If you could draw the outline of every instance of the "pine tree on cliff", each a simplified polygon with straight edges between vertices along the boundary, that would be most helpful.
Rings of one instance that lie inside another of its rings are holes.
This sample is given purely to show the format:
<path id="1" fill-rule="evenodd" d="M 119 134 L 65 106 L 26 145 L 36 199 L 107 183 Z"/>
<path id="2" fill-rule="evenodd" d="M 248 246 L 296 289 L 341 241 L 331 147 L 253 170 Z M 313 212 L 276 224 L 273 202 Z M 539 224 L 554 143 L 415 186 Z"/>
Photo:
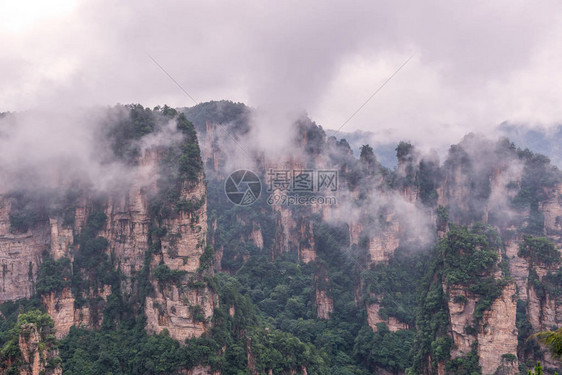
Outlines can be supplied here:
<path id="1" fill-rule="evenodd" d="M 548 347 L 549 351 L 553 354 L 554 357 L 558 359 L 562 359 L 562 327 L 556 330 L 552 331 L 546 331 L 540 332 L 535 335 L 540 342 Z"/>
<path id="2" fill-rule="evenodd" d="M 528 374 L 531 375 L 543 375 L 543 372 L 542 367 L 540 362 L 538 362 L 536 366 L 534 368 L 534 372 L 528 371 Z M 553 374 L 556 375 L 557 375 L 557 373 Z"/>

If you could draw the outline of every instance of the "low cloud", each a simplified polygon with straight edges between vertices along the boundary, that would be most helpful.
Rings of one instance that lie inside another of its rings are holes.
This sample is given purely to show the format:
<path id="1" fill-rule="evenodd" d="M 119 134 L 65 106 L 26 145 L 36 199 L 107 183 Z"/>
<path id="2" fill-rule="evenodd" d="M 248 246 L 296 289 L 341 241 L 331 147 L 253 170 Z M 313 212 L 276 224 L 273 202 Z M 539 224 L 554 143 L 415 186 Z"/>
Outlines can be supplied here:
<path id="1" fill-rule="evenodd" d="M 0 67 L 5 73 L 0 78 L 0 110 L 24 110 L 32 108 L 63 108 L 136 102 L 151 106 L 163 103 L 181 107 L 194 104 L 148 57 L 147 53 L 154 57 L 178 83 L 198 101 L 225 99 L 245 102 L 262 112 L 256 120 L 260 133 L 277 135 L 266 139 L 272 149 L 280 148 L 293 117 L 307 110 L 311 117 L 326 128 L 337 129 L 411 53 L 415 57 L 344 129 L 350 131 L 358 129 L 369 130 L 394 142 L 406 138 L 423 147 L 445 147 L 472 130 L 486 131 L 504 121 L 549 127 L 562 119 L 558 98 L 562 95 L 562 76 L 558 68 L 562 62 L 562 51 L 560 47 L 562 4 L 550 0 L 539 7 L 530 3 L 505 1 L 475 4 L 436 1 L 420 4 L 414 1 L 355 3 L 336 1 L 330 3 L 290 1 L 266 5 L 256 1 L 188 3 L 166 0 L 158 3 L 143 1 L 116 5 L 105 0 L 93 3 L 76 0 L 73 5 L 9 29 L 0 29 Z M 26 15 L 16 8 L 0 9 L 12 21 Z"/>
<path id="2" fill-rule="evenodd" d="M 118 106 L 113 108 L 102 107 L 85 110 L 45 111 L 30 111 L 14 114 L 8 114 L 0 119 L 0 177 L 2 194 L 13 190 L 45 190 L 68 186 L 75 182 L 90 186 L 95 190 L 103 192 L 118 190 L 126 187 L 133 183 L 141 183 L 147 185 L 154 182 L 157 177 L 156 163 L 143 163 L 143 158 L 153 150 L 170 145 L 181 137 L 176 128 L 175 121 L 156 116 L 157 130 L 133 142 L 140 152 L 139 163 L 134 167 L 114 155 L 107 128 L 129 118 L 129 111 L 126 107 Z"/>

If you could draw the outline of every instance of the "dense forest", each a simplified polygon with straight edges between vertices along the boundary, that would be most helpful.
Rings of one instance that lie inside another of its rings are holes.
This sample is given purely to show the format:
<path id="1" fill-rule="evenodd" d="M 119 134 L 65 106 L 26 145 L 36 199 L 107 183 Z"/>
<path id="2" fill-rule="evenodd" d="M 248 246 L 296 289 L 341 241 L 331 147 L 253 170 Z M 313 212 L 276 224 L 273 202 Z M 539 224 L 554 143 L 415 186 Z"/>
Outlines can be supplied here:
<path id="1" fill-rule="evenodd" d="M 251 109 L 240 103 L 212 102 L 185 109 L 131 105 L 118 108 L 121 115 L 102 125 L 99 138 L 108 154 L 103 157 L 131 169 L 142 168 L 148 150 L 143 142 L 173 123 L 173 140 L 157 149 L 157 180 L 142 188 L 146 217 L 146 247 L 139 256 L 141 266 L 130 272 L 117 251 L 119 240 L 108 235 L 117 216 L 109 209 L 120 192 L 92 190 L 78 180 L 56 190 L 29 188 L 2 192 L 2 200 L 9 203 L 7 231 L 0 241 L 20 241 L 28 233 L 43 231 L 53 217 L 73 235 L 67 255 L 57 256 L 49 245 L 42 251 L 38 269 L 29 263 L 29 274 L 19 276 L 31 280 L 33 292 L 28 298 L 4 300 L 0 306 L 0 374 L 20 374 L 27 358 L 21 344 L 31 326 L 36 328 L 44 373 L 81 374 L 325 374 L 340 375 L 393 374 L 526 374 L 529 370 L 555 373 L 562 365 L 533 334 L 561 327 L 562 273 L 560 254 L 562 217 L 552 214 L 562 203 L 562 173 L 544 156 L 518 147 L 507 139 L 492 141 L 470 134 L 451 148 L 443 162 L 423 154 L 407 141 L 395 145 L 397 167 L 390 169 L 379 163 L 372 147 L 365 144 L 355 156 L 346 140 L 331 136 L 305 116 L 295 124 L 294 152 L 273 166 L 253 149 L 246 150 L 257 160 L 252 169 L 266 182 L 269 169 L 297 159 L 299 168 L 338 170 L 338 207 L 282 206 L 269 205 L 264 195 L 250 206 L 232 205 L 224 191 L 224 179 L 230 172 L 228 152 L 251 133 Z M 187 302 L 190 324 L 204 326 L 204 333 L 177 340 L 170 329 L 154 330 L 146 311 L 172 308 L 155 304 L 158 297 L 193 292 L 216 300 L 209 316 L 202 303 Z M 49 316 L 45 301 L 63 296 L 66 290 L 74 297 L 72 310 L 77 316 L 87 309 L 93 324 L 73 324 L 65 336 L 56 335 L 57 317 Z M 195 245 L 197 257 L 177 255 L 173 230 L 176 221 L 207 238 Z M 501 344 L 494 341 L 494 315 L 501 304 L 513 307 L 513 328 Z M 486 342 L 511 350 L 499 353 L 492 372 L 487 372 Z M 76 215 L 87 194 L 85 214 Z M 205 372 L 187 372 L 196 367 Z"/>

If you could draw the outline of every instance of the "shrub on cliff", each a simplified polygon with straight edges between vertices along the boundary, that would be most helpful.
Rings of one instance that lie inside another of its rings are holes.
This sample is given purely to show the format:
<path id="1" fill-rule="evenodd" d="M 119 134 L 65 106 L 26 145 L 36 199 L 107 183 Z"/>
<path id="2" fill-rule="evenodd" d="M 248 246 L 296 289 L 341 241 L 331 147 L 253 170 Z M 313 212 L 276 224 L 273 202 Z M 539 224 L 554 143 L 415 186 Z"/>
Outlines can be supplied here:
<path id="1" fill-rule="evenodd" d="M 36 292 L 40 295 L 44 295 L 53 292 L 61 292 L 66 287 L 70 287 L 72 275 L 70 258 L 63 258 L 56 261 L 48 255 L 44 257 L 39 269 L 36 286 Z"/>
<path id="2" fill-rule="evenodd" d="M 519 246 L 518 256 L 529 260 L 533 264 L 550 265 L 559 263 L 560 259 L 560 253 L 549 239 L 545 237 L 539 237 L 528 235 L 523 235 L 522 241 Z"/>

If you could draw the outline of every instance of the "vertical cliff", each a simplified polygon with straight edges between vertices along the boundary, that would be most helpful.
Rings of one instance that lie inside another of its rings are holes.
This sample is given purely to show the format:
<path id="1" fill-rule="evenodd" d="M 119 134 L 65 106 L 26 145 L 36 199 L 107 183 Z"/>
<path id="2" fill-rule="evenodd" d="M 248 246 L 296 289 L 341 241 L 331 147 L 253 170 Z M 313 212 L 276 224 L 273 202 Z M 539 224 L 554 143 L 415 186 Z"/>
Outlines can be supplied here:
<path id="1" fill-rule="evenodd" d="M 297 121 L 294 130 L 298 135 L 285 156 L 266 162 L 256 145 L 242 136 L 239 116 L 227 117 L 237 106 L 214 102 L 208 119 L 199 126 L 208 168 L 216 172 L 213 181 L 218 187 L 231 164 L 225 154 L 242 155 L 235 143 L 243 141 L 246 153 L 256 156 L 251 165 L 267 187 L 267 169 L 324 168 L 338 170 L 338 205 L 318 207 L 273 207 L 257 202 L 250 209 L 234 208 L 220 201 L 222 190 L 214 191 L 212 210 L 225 213 L 214 217 L 213 241 L 221 251 L 217 256 L 227 271 L 244 282 L 255 303 L 280 326 L 302 332 L 302 325 L 293 320 L 310 318 L 302 302 L 311 301 L 313 317 L 324 319 L 330 316 L 331 324 L 338 325 L 343 313 L 353 317 L 355 307 L 362 315 L 357 319 L 366 330 L 350 328 L 358 337 L 353 343 L 353 354 L 370 371 L 404 373 L 411 363 L 401 362 L 400 356 L 382 354 L 400 351 L 389 343 L 400 341 L 407 348 L 414 347 L 412 373 L 455 373 L 512 374 L 523 370 L 540 357 L 540 351 L 527 340 L 532 332 L 557 326 L 559 264 L 538 264 L 520 252 L 525 236 L 544 237 L 560 251 L 560 173 L 543 157 L 518 148 L 506 140 L 493 141 L 471 134 L 452 147 L 443 163 L 435 154 L 424 154 L 409 143 L 401 142 L 397 148 L 398 167 L 391 171 L 380 165 L 371 147 L 365 144 L 355 156 L 346 141 L 327 136 L 321 128 L 306 118 Z M 286 262 L 294 262 L 304 269 L 314 269 L 314 284 L 306 298 L 296 292 L 292 299 L 286 298 L 285 282 L 279 283 L 275 267 L 286 273 Z M 265 291 L 256 287 L 251 272 L 278 286 Z M 459 235 L 469 242 L 452 242 L 445 252 L 437 243 Z M 193 111 L 194 118 L 203 118 L 202 112 Z M 535 245 L 530 253 L 541 252 Z M 478 243 L 484 236 L 488 244 Z M 339 238 L 345 231 L 346 241 Z M 548 366 L 555 366 L 547 357 Z"/>
<path id="2" fill-rule="evenodd" d="M 207 244 L 207 194 L 196 135 L 192 125 L 170 108 L 152 111 L 137 106 L 129 109 L 120 120 L 108 124 L 107 138 L 99 143 L 117 147 L 106 158 L 126 169 L 127 180 L 101 191 L 86 182 L 78 180 L 63 184 L 59 191 L 23 190 L 3 193 L 0 197 L 0 260 L 3 269 L 0 302 L 13 301 L 38 295 L 43 306 L 53 320 L 57 339 L 66 336 L 72 326 L 99 329 L 103 324 L 112 324 L 128 311 L 134 316 L 146 316 L 146 329 L 153 334 L 167 329 L 171 337 L 181 342 L 190 337 L 199 337 L 210 328 L 213 311 L 218 302 L 216 294 L 208 285 L 208 277 L 212 275 L 212 249 Z"/>
<path id="3" fill-rule="evenodd" d="M 146 297 L 145 311 L 147 318 L 147 330 L 158 333 L 167 328 L 171 337 L 180 341 L 193 337 L 199 337 L 210 329 L 213 312 L 218 303 L 217 296 L 208 286 L 203 276 L 211 271 L 212 257 L 211 248 L 207 246 L 207 219 L 206 188 L 201 176 L 197 184 L 191 188 L 182 190 L 180 199 L 193 202 L 199 202 L 197 210 L 181 212 L 175 217 L 163 220 L 161 228 L 165 228 L 166 233 L 159 239 L 161 250 L 152 257 L 150 269 L 162 271 L 158 273 L 153 272 L 154 277 L 151 281 L 154 293 Z"/>
<path id="4" fill-rule="evenodd" d="M 479 361 L 483 374 L 493 374 L 503 368 L 502 374 L 512 374 L 514 375 L 518 373 L 518 363 L 516 358 L 517 350 L 516 309 L 517 294 L 514 284 L 509 284 L 503 288 L 502 293 L 493 303 L 489 309 L 483 313 L 482 324 L 477 336 Z"/>
<path id="5" fill-rule="evenodd" d="M 202 157 L 193 127 L 171 108 L 148 110 L 136 107 L 111 125 L 99 149 L 105 156 L 102 166 L 115 165 L 126 178 L 107 185 L 63 178 L 55 191 L 20 189 L 0 192 L 0 242 L 2 325 L 31 308 L 41 307 L 50 315 L 54 329 L 46 337 L 35 324 L 21 324 L 17 333 L 1 343 L 15 355 L 2 357 L 4 367 L 19 366 L 20 373 L 58 372 L 54 339 L 62 340 L 61 357 L 69 370 L 79 372 L 95 363 L 108 372 L 141 368 L 147 373 L 212 374 L 249 371 L 255 373 L 518 374 L 539 359 L 552 371 L 559 365 L 530 338 L 534 332 L 560 326 L 562 319 L 560 284 L 560 251 L 562 243 L 562 188 L 559 172 L 541 157 L 504 142 L 490 142 L 471 135 L 452 148 L 443 164 L 433 155 L 424 155 L 407 142 L 397 145 L 398 167 L 392 171 L 379 164 L 371 147 L 365 144 L 356 158 L 346 141 L 327 136 L 323 129 L 305 117 L 296 124 L 294 148 L 280 159 L 268 160 L 249 144 L 244 158 L 232 160 L 240 143 L 251 139 L 243 105 L 212 104 L 223 111 L 197 115 Z M 337 204 L 280 206 L 267 201 L 269 193 L 280 194 L 280 189 L 267 193 L 269 169 L 326 169 L 338 172 Z M 251 206 L 234 206 L 224 193 L 224 178 L 247 157 L 262 181 L 262 197 Z"/>
<path id="6" fill-rule="evenodd" d="M 457 225 L 481 222 L 491 224 L 497 232 L 495 243 L 495 265 L 478 276 L 488 278 L 487 287 L 474 280 L 464 284 L 460 281 L 468 275 L 461 272 L 465 266 L 460 263 L 455 263 L 452 274 L 445 268 L 443 288 L 446 304 L 441 310 L 448 316 L 449 333 L 442 335 L 444 344 L 450 339 L 449 355 L 425 370 L 426 374 L 438 371 L 439 365 L 450 370 L 471 367 L 484 374 L 515 374 L 541 358 L 540 351 L 530 336 L 532 332 L 550 329 L 560 324 L 557 302 L 559 295 L 556 276 L 559 272 L 560 247 L 557 221 L 561 202 L 559 196 L 559 171 L 550 165 L 546 159 L 526 151 L 517 151 L 514 146 L 502 140 L 496 144 L 487 143 L 488 149 L 482 149 L 482 141 L 471 135 L 452 148 L 443 168 L 438 188 L 438 204 L 446 208 L 448 225 L 440 225 L 445 229 L 441 247 L 450 241 L 453 229 L 455 238 L 460 238 Z M 450 251 L 456 249 L 454 260 L 475 253 L 469 250 L 470 241 L 464 241 L 444 247 Z M 557 364 L 546 354 L 543 360 L 547 367 L 556 368 Z M 478 259 L 466 260 L 471 264 L 477 264 Z M 485 250 L 485 246 L 479 245 L 479 251 Z"/>
<path id="7" fill-rule="evenodd" d="M 1 349 L 0 374 L 6 374 L 41 375 L 62 375 L 61 361 L 54 334 L 55 332 L 53 320 L 46 314 L 38 310 L 31 310 L 31 311 L 19 314 L 15 323 L 8 333 L 4 333 L 3 337 L 6 341 Z"/>
<path id="8" fill-rule="evenodd" d="M 30 323 L 21 326 L 21 332 L 19 336 L 19 349 L 21 353 L 21 365 L 19 365 L 19 374 L 24 375 L 62 375 L 62 370 L 59 364 L 52 361 L 58 354 L 57 350 L 53 348 L 52 344 L 46 343 L 46 337 L 35 324 Z"/>
<path id="9" fill-rule="evenodd" d="M 22 298 L 28 298 L 34 294 L 34 287 L 39 266 L 41 262 L 43 252 L 49 250 L 51 246 L 50 226 L 46 223 L 39 223 L 34 229 L 17 230 L 13 229 L 10 224 L 10 214 L 13 203 L 13 199 L 4 194 L 0 196 L 0 261 L 2 268 L 2 272 L 0 290 L 0 302 L 15 300 Z"/>

